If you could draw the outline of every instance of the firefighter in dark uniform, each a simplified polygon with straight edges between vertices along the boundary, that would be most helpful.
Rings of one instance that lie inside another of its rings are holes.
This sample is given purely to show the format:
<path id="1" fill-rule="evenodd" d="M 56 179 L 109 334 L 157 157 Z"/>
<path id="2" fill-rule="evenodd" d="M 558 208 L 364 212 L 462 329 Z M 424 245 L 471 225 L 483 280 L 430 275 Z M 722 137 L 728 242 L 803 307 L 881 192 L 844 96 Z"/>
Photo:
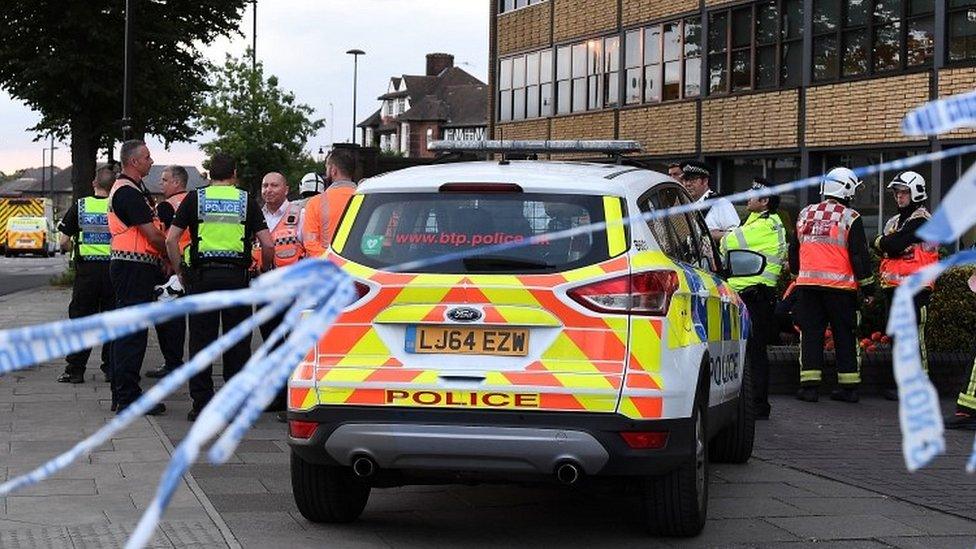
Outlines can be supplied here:
<path id="1" fill-rule="evenodd" d="M 107 164 L 98 167 L 93 184 L 94 196 L 79 199 L 67 212 L 57 229 L 62 233 L 61 246 L 64 251 L 71 250 L 75 274 L 71 301 L 68 310 L 68 317 L 73 319 L 111 310 L 116 306 L 109 273 L 109 265 L 111 257 L 110 236 L 108 221 L 108 196 L 116 178 L 115 166 Z M 90 348 L 67 355 L 65 372 L 58 377 L 58 382 L 78 384 L 84 382 L 84 375 L 91 352 Z M 107 382 L 111 377 L 111 341 L 101 346 L 101 369 Z"/>
<path id="2" fill-rule="evenodd" d="M 263 264 L 269 268 L 274 265 L 274 246 L 264 218 L 254 199 L 245 191 L 237 188 L 236 160 L 225 154 L 217 152 L 210 161 L 211 184 L 188 194 L 181 204 L 167 234 L 166 245 L 169 258 L 190 295 L 222 290 L 246 289 L 249 282 L 248 270 L 251 262 L 251 242 L 255 237 L 260 244 Z M 225 334 L 251 315 L 251 307 L 243 306 L 189 315 L 189 355 L 194 356 L 218 338 L 221 323 Z M 190 379 L 191 409 L 187 417 L 193 422 L 214 395 L 212 368 L 208 368 Z M 251 338 L 249 334 L 223 354 L 223 378 L 225 382 L 239 371 L 250 357 Z M 191 236 L 189 248 L 181 254 L 180 240 L 187 229 Z"/>

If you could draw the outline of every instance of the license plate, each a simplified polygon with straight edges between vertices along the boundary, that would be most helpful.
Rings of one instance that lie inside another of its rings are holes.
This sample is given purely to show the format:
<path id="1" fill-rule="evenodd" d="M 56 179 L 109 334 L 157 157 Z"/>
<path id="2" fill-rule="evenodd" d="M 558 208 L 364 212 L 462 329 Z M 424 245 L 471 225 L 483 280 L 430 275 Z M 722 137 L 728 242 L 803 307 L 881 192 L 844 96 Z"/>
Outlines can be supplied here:
<path id="1" fill-rule="evenodd" d="M 497 355 L 502 356 L 526 356 L 528 348 L 528 329 L 512 328 L 455 327 L 435 326 L 410 326 L 407 330 L 405 345 L 407 352 L 417 353 L 464 354 Z"/>

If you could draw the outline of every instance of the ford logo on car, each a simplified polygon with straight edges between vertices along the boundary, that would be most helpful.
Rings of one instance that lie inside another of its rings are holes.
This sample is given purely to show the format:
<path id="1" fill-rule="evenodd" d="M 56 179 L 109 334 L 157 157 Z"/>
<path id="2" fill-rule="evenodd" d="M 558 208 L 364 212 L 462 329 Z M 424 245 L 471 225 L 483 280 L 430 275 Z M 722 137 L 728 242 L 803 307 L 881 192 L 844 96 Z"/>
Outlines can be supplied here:
<path id="1" fill-rule="evenodd" d="M 446 313 L 447 318 L 456 322 L 473 322 L 478 320 L 482 317 L 482 313 L 478 310 L 470 307 L 459 307 L 448 310 Z"/>

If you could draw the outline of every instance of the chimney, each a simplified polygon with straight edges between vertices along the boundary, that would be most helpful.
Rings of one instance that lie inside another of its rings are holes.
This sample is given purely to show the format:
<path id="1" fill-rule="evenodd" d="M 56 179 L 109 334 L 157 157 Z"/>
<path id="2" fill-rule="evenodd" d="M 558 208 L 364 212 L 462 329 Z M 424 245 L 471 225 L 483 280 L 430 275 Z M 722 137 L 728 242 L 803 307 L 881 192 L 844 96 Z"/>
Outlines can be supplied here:
<path id="1" fill-rule="evenodd" d="M 431 53 L 426 55 L 426 76 L 436 76 L 445 70 L 454 66 L 454 55 L 443 53 Z"/>

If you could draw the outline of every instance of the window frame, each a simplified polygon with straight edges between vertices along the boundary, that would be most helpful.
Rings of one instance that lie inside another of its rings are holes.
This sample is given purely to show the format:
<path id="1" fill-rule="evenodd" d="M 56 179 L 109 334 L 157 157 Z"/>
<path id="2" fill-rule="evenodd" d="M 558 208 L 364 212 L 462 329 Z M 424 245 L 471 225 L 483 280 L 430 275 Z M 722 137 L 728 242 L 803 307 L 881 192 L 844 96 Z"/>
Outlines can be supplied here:
<path id="1" fill-rule="evenodd" d="M 550 0 L 499 0 L 498 5 L 498 15 L 512 13 Z"/>
<path id="2" fill-rule="evenodd" d="M 552 60 L 554 51 L 551 47 L 504 57 L 498 59 L 498 71 L 496 75 L 496 101 L 495 118 L 498 123 L 518 122 L 553 116 L 554 103 L 553 99 L 554 78 L 552 72 L 554 65 Z M 519 65 L 519 59 L 524 73 L 521 79 L 521 86 L 516 86 L 515 68 Z M 529 72 L 531 57 L 536 57 L 535 67 L 538 72 L 536 79 L 531 78 Z M 503 83 L 503 67 L 508 63 L 510 73 L 509 84 Z M 517 98 L 521 96 L 521 114 L 516 112 Z M 549 106 L 544 103 L 547 88 L 550 96 Z M 542 60 L 549 56 L 549 70 L 544 70 L 547 64 Z M 533 114 L 534 109 L 530 109 L 533 101 L 539 112 Z M 507 101 L 508 117 L 503 116 L 506 112 L 504 106 Z"/>
<path id="3" fill-rule="evenodd" d="M 943 60 L 946 66 L 956 67 L 976 64 L 976 48 L 972 57 L 966 57 L 959 59 L 951 59 L 950 36 L 951 22 L 953 15 L 970 11 L 976 11 L 976 2 L 970 5 L 966 5 L 959 7 L 950 7 L 948 0 L 946 3 L 944 33 L 945 51 Z"/>
<path id="4" fill-rule="evenodd" d="M 688 93 L 688 62 L 697 59 L 702 63 L 705 57 L 705 44 L 698 43 L 698 55 L 687 55 L 686 28 L 690 22 L 697 21 L 698 28 L 702 28 L 701 15 L 696 13 L 627 29 L 622 32 L 620 50 L 622 57 L 619 70 L 624 76 L 624 84 L 620 91 L 620 108 L 658 104 L 691 99 L 702 97 L 701 70 L 695 71 L 695 76 L 699 82 L 698 93 L 693 95 Z M 665 85 L 667 74 L 667 67 L 672 64 L 678 64 L 677 97 L 665 98 Z M 678 40 L 675 46 L 678 56 L 674 59 L 665 59 L 666 29 L 670 25 L 677 25 L 676 33 Z M 653 29 L 657 29 L 657 59 L 648 61 L 648 40 L 652 33 Z M 655 71 L 657 80 L 662 86 L 657 97 L 653 97 L 648 88 L 648 74 L 650 70 Z M 627 51 L 633 38 L 638 41 L 636 65 L 628 63 Z M 631 87 L 631 74 L 636 74 L 639 98 L 632 101 L 633 97 L 629 94 Z M 702 35 L 699 40 L 705 40 Z"/>

